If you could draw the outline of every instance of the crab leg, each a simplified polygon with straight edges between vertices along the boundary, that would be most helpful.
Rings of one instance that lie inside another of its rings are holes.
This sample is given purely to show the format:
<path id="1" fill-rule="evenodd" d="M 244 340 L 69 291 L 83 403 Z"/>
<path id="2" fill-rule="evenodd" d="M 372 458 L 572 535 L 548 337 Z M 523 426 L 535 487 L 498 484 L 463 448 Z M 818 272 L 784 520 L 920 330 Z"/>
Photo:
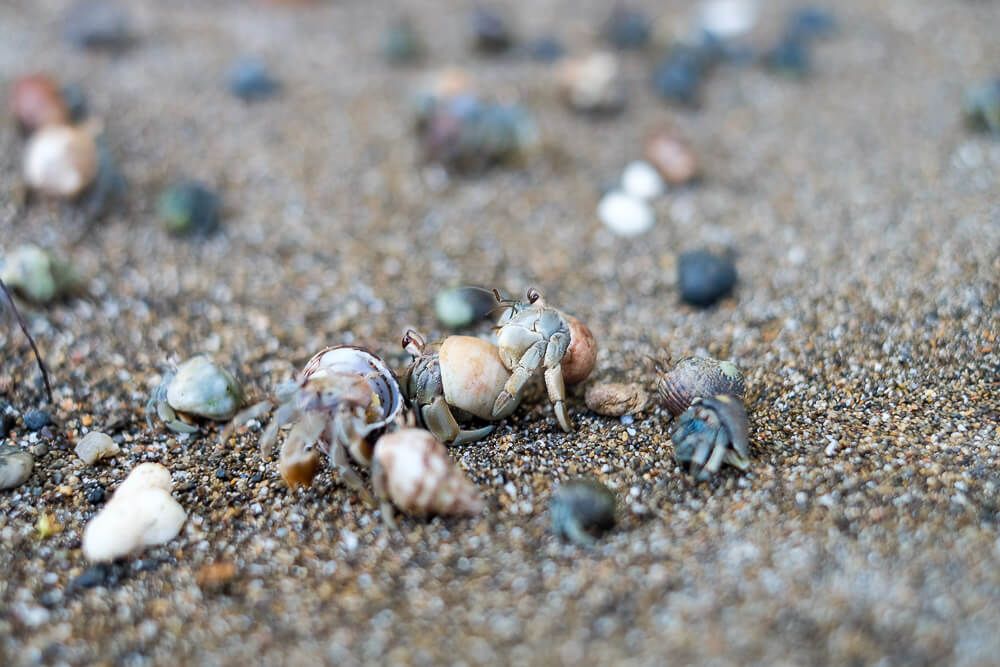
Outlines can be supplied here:
<path id="1" fill-rule="evenodd" d="M 473 430 L 465 430 L 461 429 L 443 396 L 438 396 L 432 403 L 423 407 L 421 411 L 421 417 L 427 429 L 441 442 L 449 446 L 460 445 L 475 442 L 489 435 L 495 429 L 492 425 Z"/>
<path id="2" fill-rule="evenodd" d="M 493 407 L 492 414 L 495 419 L 502 415 L 512 402 L 519 401 L 525 386 L 542 364 L 545 355 L 546 341 L 538 340 L 528 348 L 511 370 L 511 375 L 505 385 L 504 389 L 498 396 Z"/>
<path id="3" fill-rule="evenodd" d="M 717 430 L 714 439 L 714 447 L 710 457 L 704 469 L 712 473 L 717 473 L 726 455 L 728 448 L 728 434 L 725 429 L 720 426 Z M 703 470 L 699 477 L 705 480 L 710 476 Z"/>
<path id="4" fill-rule="evenodd" d="M 371 494 L 364 486 L 363 480 L 351 466 L 346 446 L 338 441 L 334 441 L 331 445 L 330 458 L 331 463 L 336 469 L 340 475 L 342 480 L 347 487 L 357 492 L 363 502 L 370 507 L 375 507 L 375 502 Z"/>
<path id="5" fill-rule="evenodd" d="M 546 350 L 545 365 L 546 369 L 544 376 L 549 398 L 561 427 L 567 433 L 573 432 L 574 428 L 568 417 L 565 406 L 565 386 L 562 373 L 561 361 L 569 344 L 568 336 L 562 333 L 556 333 L 551 338 Z"/>
<path id="6" fill-rule="evenodd" d="M 374 492 L 379 504 L 380 513 L 384 522 L 388 528 L 395 531 L 398 527 L 394 518 L 394 510 L 388 494 L 386 473 L 377 459 L 373 463 L 371 471 L 371 479 Z"/>

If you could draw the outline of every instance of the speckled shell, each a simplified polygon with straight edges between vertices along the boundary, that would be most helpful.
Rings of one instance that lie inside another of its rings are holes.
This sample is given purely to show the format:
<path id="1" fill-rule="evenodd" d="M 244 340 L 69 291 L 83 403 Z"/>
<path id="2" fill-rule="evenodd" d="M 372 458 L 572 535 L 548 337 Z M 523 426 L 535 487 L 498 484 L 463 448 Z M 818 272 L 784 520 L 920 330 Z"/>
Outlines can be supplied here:
<path id="1" fill-rule="evenodd" d="M 442 382 L 447 403 L 482 419 L 490 421 L 506 417 L 509 413 L 493 416 L 492 411 L 494 403 L 511 375 L 502 362 L 497 349 L 492 343 L 471 336 L 450 336 L 440 345 L 439 356 Z M 510 412 L 517 407 L 513 403 Z"/>
<path id="2" fill-rule="evenodd" d="M 482 512 L 483 504 L 477 489 L 455 465 L 448 455 L 446 448 L 427 431 L 407 428 L 382 436 L 375 448 L 372 473 L 376 486 L 384 487 L 390 501 L 402 512 L 416 516 L 443 515 L 474 515 Z"/>
<path id="3" fill-rule="evenodd" d="M 186 361 L 179 366 L 167 389 L 167 402 L 175 411 L 215 420 L 229 420 L 243 404 L 243 393 L 241 385 L 229 372 L 221 368 L 206 356 L 196 356 Z"/>
<path id="4" fill-rule="evenodd" d="M 673 416 L 680 415 L 690 406 L 695 398 L 705 398 L 723 394 L 735 396 L 742 399 L 745 393 L 745 382 L 742 374 L 733 363 L 705 357 L 688 357 L 681 360 L 658 378 L 657 389 L 665 406 Z"/>
<path id="5" fill-rule="evenodd" d="M 302 377 L 306 380 L 313 375 L 327 370 L 336 373 L 358 373 L 367 379 L 373 392 L 377 395 L 382 409 L 382 418 L 368 424 L 362 435 L 369 434 L 386 426 L 398 416 L 404 405 L 402 393 L 395 375 L 382 359 L 365 349 L 352 346 L 338 346 L 326 348 L 317 353 L 304 367 Z"/>
<path id="6" fill-rule="evenodd" d="M 564 318 L 569 327 L 571 342 L 561 362 L 563 378 L 565 383 L 570 385 L 579 383 L 586 379 L 594 369 L 598 350 L 597 342 L 589 328 L 575 317 L 563 314 Z"/>

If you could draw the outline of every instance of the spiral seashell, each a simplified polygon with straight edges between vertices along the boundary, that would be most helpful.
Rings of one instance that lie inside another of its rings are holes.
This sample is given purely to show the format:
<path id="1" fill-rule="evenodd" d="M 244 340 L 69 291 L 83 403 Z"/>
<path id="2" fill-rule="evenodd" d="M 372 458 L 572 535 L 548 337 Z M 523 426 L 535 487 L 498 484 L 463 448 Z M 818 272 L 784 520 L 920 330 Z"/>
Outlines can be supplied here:
<path id="1" fill-rule="evenodd" d="M 383 436 L 376 444 L 372 468 L 372 481 L 377 493 L 383 500 L 387 499 L 404 513 L 416 516 L 469 516 L 479 514 L 483 509 L 483 504 L 476 486 L 465 477 L 450 458 L 445 447 L 430 433 L 421 429 L 406 428 Z"/>
<path id="2" fill-rule="evenodd" d="M 660 375 L 657 382 L 657 390 L 666 408 L 675 417 L 685 411 L 696 398 L 706 398 L 718 395 L 731 395 L 743 399 L 745 392 L 745 383 L 743 375 L 735 365 L 730 362 L 704 357 L 688 357 L 681 360 L 668 371 Z"/>

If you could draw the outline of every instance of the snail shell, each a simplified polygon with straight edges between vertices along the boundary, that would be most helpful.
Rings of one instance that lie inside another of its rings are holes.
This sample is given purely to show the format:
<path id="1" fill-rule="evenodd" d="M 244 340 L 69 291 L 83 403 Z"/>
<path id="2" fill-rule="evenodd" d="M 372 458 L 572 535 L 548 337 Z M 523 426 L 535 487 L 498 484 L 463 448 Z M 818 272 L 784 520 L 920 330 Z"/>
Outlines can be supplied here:
<path id="1" fill-rule="evenodd" d="M 705 357 L 688 357 L 681 360 L 672 368 L 660 376 L 657 383 L 657 389 L 666 408 L 675 417 L 685 411 L 696 398 L 706 398 L 718 395 L 731 395 L 743 399 L 745 392 L 745 383 L 743 375 L 733 363 Z"/>
<path id="2" fill-rule="evenodd" d="M 403 398 L 396 377 L 381 358 L 364 349 L 351 346 L 337 346 L 324 349 L 315 355 L 303 369 L 302 376 L 306 382 L 318 374 L 327 372 L 346 375 L 355 374 L 363 378 L 377 397 L 381 415 L 366 424 L 361 434 L 366 436 L 386 426 L 393 421 L 403 408 Z"/>
<path id="3" fill-rule="evenodd" d="M 407 428 L 382 436 L 376 445 L 372 470 L 374 487 L 384 489 L 390 501 L 404 513 L 417 516 L 443 515 L 471 516 L 483 511 L 483 504 L 476 486 L 465 477 L 449 457 L 446 448 L 430 433 L 421 429 Z"/>
<path id="4" fill-rule="evenodd" d="M 561 362 L 563 378 L 566 384 L 576 384 L 586 379 L 593 370 L 595 366 L 598 349 L 595 337 L 589 328 L 575 317 L 564 314 L 564 318 L 569 326 L 571 342 Z"/>
<path id="5" fill-rule="evenodd" d="M 492 421 L 507 415 L 493 416 L 492 411 L 495 402 L 510 376 L 510 371 L 504 366 L 496 346 L 485 340 L 468 336 L 450 336 L 440 345 L 439 354 L 441 376 L 446 402 L 451 405 L 482 419 Z"/>
<path id="6" fill-rule="evenodd" d="M 27 134 L 47 125 L 63 124 L 69 121 L 70 112 L 57 83 L 50 77 L 44 74 L 33 74 L 18 78 L 12 85 L 9 103 L 12 114 L 23 132 Z"/>

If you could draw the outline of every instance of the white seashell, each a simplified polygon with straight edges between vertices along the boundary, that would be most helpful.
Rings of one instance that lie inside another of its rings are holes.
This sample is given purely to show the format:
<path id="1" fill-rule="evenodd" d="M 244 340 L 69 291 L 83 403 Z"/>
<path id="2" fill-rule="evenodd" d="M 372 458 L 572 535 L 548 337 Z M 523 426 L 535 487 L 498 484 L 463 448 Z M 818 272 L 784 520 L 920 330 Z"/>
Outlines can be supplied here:
<path id="1" fill-rule="evenodd" d="M 387 499 L 404 513 L 417 516 L 440 515 L 474 515 L 483 511 L 483 504 L 477 489 L 463 474 L 449 457 L 446 448 L 430 433 L 421 429 L 407 428 L 385 435 L 376 443 L 372 473 L 373 484 L 380 498 Z"/>
<path id="2" fill-rule="evenodd" d="M 609 52 L 595 52 L 584 57 L 567 60 L 558 69 L 558 81 L 567 102 L 575 109 L 586 112 L 614 112 L 624 107 L 626 99 L 619 61 L 615 55 Z"/>
<path id="3" fill-rule="evenodd" d="M 485 420 L 493 421 L 492 410 L 497 397 L 501 393 L 511 373 L 503 364 L 496 346 L 487 341 L 469 336 L 449 336 L 442 344 L 439 350 L 441 376 L 446 403 Z"/>
<path id="4" fill-rule="evenodd" d="M 655 223 L 654 212 L 647 202 L 621 191 L 616 190 L 606 194 L 599 203 L 597 213 L 602 222 L 616 235 L 627 237 L 636 236 L 647 232 Z"/>
<path id="5" fill-rule="evenodd" d="M 79 194 L 93 182 L 98 170 L 98 152 L 94 137 L 87 129 L 61 125 L 44 126 L 33 134 L 26 147 L 23 168 L 25 180 L 28 186 L 45 194 L 59 197 L 72 198 Z"/>
<path id="6" fill-rule="evenodd" d="M 644 161 L 633 161 L 626 166 L 623 172 L 621 181 L 622 189 L 631 196 L 648 201 L 660 196 L 664 191 L 664 182 L 657 170 L 651 165 Z"/>
<path id="7" fill-rule="evenodd" d="M 74 450 L 77 455 L 85 464 L 90 465 L 103 458 L 114 456 L 120 452 L 119 446 L 113 441 L 111 437 L 101 432 L 93 431 L 85 436 L 79 441 Z"/>
<path id="8" fill-rule="evenodd" d="M 308 379 L 318 374 L 327 373 L 358 374 L 365 378 L 378 399 L 382 412 L 382 418 L 367 423 L 359 434 L 364 435 L 384 427 L 396 418 L 403 408 L 402 394 L 394 374 L 384 361 L 366 350 L 351 346 L 338 346 L 325 349 L 316 354 L 305 366 L 302 373 L 304 378 Z"/>
<path id="9" fill-rule="evenodd" d="M 170 472 L 160 464 L 144 463 L 134 469 L 116 491 L 109 502 L 85 527 L 82 542 L 82 549 L 85 557 L 92 562 L 111 561 L 140 550 L 145 547 L 165 543 L 176 537 L 186 519 L 186 513 L 177 501 L 170 495 Z"/>

